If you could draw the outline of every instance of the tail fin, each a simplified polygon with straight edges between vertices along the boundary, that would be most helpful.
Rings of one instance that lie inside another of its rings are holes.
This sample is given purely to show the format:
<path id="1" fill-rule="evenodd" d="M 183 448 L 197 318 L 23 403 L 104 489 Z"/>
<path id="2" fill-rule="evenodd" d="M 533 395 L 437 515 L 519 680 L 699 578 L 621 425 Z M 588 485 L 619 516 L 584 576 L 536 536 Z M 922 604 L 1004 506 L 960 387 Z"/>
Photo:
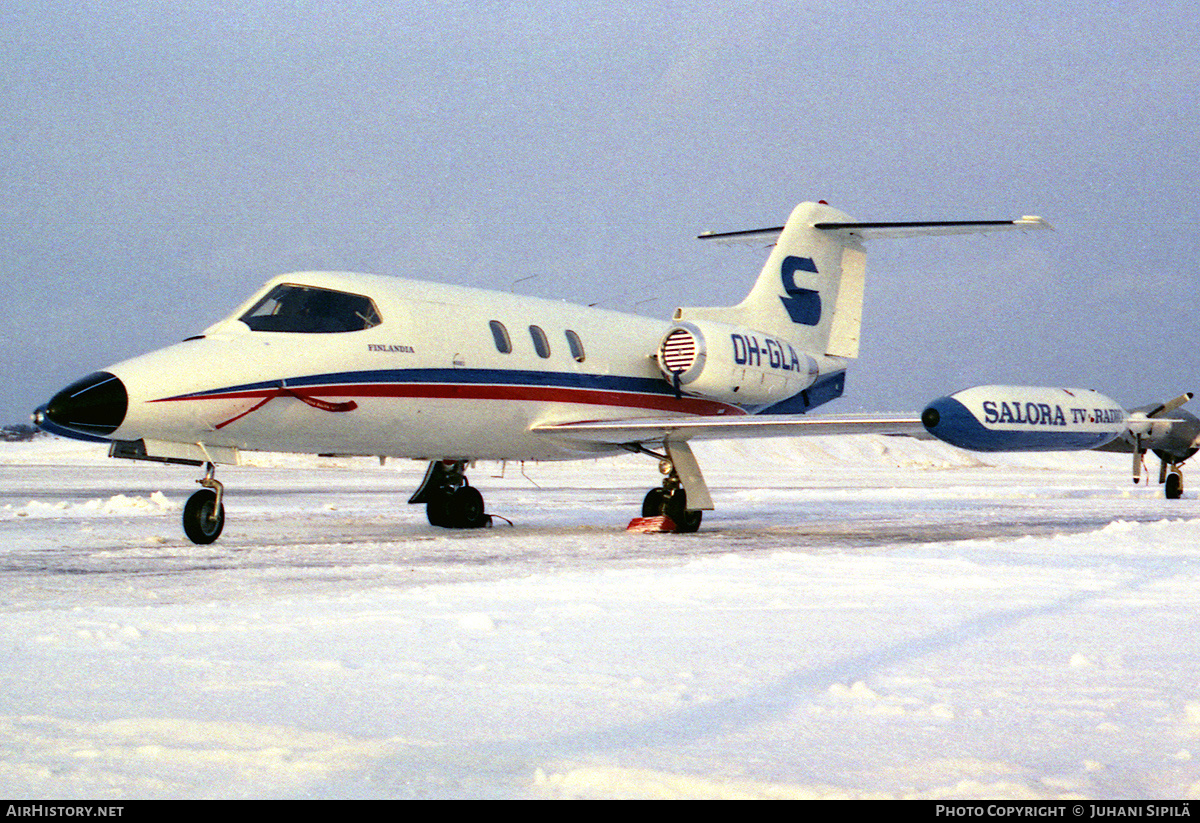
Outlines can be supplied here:
<path id="1" fill-rule="evenodd" d="M 747 297 L 735 307 L 677 308 L 675 320 L 705 319 L 751 328 L 787 340 L 810 354 L 852 358 L 858 356 L 865 277 L 865 253 L 861 241 L 875 238 L 986 232 L 1013 229 L 1047 229 L 1051 226 L 1038 216 L 1006 221 L 867 223 L 854 222 L 849 216 L 825 204 L 808 202 L 797 205 L 783 227 L 719 234 L 703 234 L 700 238 L 724 242 L 775 243 L 759 276 Z"/>
<path id="2" fill-rule="evenodd" d="M 823 231 L 817 225 L 851 222 L 849 216 L 824 204 L 802 203 L 795 208 L 784 227 L 701 237 L 726 242 L 776 242 L 750 294 L 737 307 L 679 308 L 674 316 L 679 320 L 707 319 L 750 328 L 787 340 L 808 353 L 857 357 L 865 270 L 865 255 L 858 237 Z"/>

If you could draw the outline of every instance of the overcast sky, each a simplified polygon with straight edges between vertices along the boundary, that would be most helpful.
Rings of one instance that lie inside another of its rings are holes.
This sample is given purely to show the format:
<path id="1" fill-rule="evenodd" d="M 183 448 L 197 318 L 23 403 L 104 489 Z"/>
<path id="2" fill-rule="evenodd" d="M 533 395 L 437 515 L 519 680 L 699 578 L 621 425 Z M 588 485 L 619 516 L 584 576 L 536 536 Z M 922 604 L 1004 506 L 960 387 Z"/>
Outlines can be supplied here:
<path id="1" fill-rule="evenodd" d="M 826 411 L 915 411 L 928 400 L 973 384 L 1002 382 L 1093 387 L 1130 406 L 1200 389 L 1196 333 L 1200 83 L 1200 7 L 1191 2 L 1010 2 L 997 4 L 797 2 L 512 3 L 256 2 L 7 0 L 0 16 L 3 110 L 0 257 L 5 292 L 0 329 L 0 422 L 19 422 L 68 381 L 127 357 L 177 341 L 222 318 L 273 274 L 312 267 L 370 271 L 568 299 L 667 318 L 675 306 L 737 303 L 753 283 L 766 252 L 698 243 L 696 233 L 778 225 L 801 200 L 823 199 L 861 220 L 996 219 L 1039 213 L 1056 226 L 1056 233 L 877 241 L 869 245 L 863 344 L 843 398 Z"/>

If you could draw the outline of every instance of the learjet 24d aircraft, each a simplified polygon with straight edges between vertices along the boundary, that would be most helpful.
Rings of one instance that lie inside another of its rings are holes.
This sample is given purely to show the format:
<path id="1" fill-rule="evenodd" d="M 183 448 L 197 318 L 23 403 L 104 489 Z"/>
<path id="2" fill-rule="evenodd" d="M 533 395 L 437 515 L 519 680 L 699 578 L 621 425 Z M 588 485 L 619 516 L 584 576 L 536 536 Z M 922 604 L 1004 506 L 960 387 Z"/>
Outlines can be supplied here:
<path id="1" fill-rule="evenodd" d="M 216 464 L 238 464 L 241 450 L 412 458 L 430 461 L 423 481 L 409 502 L 424 503 L 431 525 L 469 529 L 490 523 L 479 491 L 466 480 L 466 468 L 475 460 L 568 460 L 629 451 L 658 457 L 665 482 L 647 493 L 641 514 L 656 530 L 694 532 L 713 501 L 688 443 L 691 438 L 922 431 L 919 419 L 807 418 L 805 413 L 842 395 L 848 362 L 858 354 L 865 271 L 865 239 L 1050 228 L 1039 216 L 1003 221 L 864 223 L 822 203 L 800 203 L 782 227 L 700 236 L 706 240 L 774 245 L 747 298 L 733 307 L 678 308 L 671 322 L 500 292 L 358 273 L 304 272 L 276 276 L 227 319 L 173 346 L 117 363 L 70 384 L 33 413 L 36 424 L 54 434 L 110 443 L 110 456 L 205 467 L 200 489 L 188 500 L 183 513 L 184 532 L 196 543 L 212 543 L 224 528 L 223 486 L 215 477 Z"/>

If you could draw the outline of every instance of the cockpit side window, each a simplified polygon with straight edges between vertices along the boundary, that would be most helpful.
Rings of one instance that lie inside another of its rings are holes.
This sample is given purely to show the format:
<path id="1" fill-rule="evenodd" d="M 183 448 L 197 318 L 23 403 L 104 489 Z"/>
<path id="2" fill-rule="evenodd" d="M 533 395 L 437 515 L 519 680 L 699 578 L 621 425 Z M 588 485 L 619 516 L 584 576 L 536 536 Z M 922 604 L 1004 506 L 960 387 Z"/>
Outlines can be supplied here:
<path id="1" fill-rule="evenodd" d="M 327 289 L 291 284 L 279 284 L 239 319 L 255 331 L 303 333 L 335 333 L 365 330 L 378 325 L 382 322 L 375 304 L 369 297 Z"/>

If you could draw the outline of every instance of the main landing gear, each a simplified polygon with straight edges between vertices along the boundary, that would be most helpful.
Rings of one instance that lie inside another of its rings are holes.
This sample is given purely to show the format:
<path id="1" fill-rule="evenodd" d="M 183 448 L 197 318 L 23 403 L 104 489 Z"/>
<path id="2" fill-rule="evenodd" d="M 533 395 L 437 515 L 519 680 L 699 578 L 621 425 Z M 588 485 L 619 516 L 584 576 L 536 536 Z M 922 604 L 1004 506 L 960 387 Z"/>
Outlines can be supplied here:
<path id="1" fill-rule="evenodd" d="M 691 533 L 699 530 L 704 510 L 713 508 L 711 498 L 694 456 L 685 442 L 667 442 L 665 444 L 666 455 L 658 454 L 635 442 L 623 446 L 628 450 L 658 458 L 660 471 L 664 476 L 662 487 L 650 489 L 643 500 L 641 518 L 634 518 L 627 527 L 629 531 Z M 690 508 L 687 488 L 693 489 L 693 497 Z"/>
<path id="2" fill-rule="evenodd" d="M 662 485 L 647 492 L 642 505 L 642 516 L 630 523 L 630 530 L 641 531 L 692 533 L 700 528 L 703 509 L 712 509 L 712 503 L 695 459 L 686 443 L 668 443 L 665 455 L 653 452 L 638 444 L 627 444 L 626 449 L 656 457 L 664 479 Z M 409 504 L 424 504 L 429 524 L 443 528 L 470 529 L 491 526 L 492 516 L 486 513 L 482 496 L 478 490 L 470 485 L 465 474 L 467 460 L 439 460 L 430 462 L 420 485 L 409 500 Z M 695 499 L 689 504 L 688 488 L 693 490 Z"/>
<path id="3" fill-rule="evenodd" d="M 215 479 L 215 466 L 211 463 L 207 463 L 205 477 L 197 481 L 203 488 L 192 495 L 185 504 L 182 518 L 184 533 L 194 543 L 201 545 L 211 544 L 219 537 L 223 529 L 225 517 L 223 503 L 223 485 Z"/>
<path id="4" fill-rule="evenodd" d="M 660 471 L 665 475 L 662 487 L 650 489 L 645 496 L 642 506 L 642 518 L 666 517 L 669 523 L 663 523 L 664 531 L 673 531 L 679 533 L 692 533 L 699 529 L 702 519 L 703 512 L 699 510 L 688 510 L 687 505 L 687 493 L 683 487 L 678 473 L 670 460 L 666 459 L 660 461 Z"/>
<path id="5" fill-rule="evenodd" d="M 443 460 L 430 463 L 420 487 L 409 500 L 410 504 L 425 503 L 428 521 L 431 525 L 447 528 L 464 529 L 479 528 L 491 525 L 492 517 L 486 513 L 481 493 L 474 487 L 470 486 L 465 474 L 466 460 Z"/>

